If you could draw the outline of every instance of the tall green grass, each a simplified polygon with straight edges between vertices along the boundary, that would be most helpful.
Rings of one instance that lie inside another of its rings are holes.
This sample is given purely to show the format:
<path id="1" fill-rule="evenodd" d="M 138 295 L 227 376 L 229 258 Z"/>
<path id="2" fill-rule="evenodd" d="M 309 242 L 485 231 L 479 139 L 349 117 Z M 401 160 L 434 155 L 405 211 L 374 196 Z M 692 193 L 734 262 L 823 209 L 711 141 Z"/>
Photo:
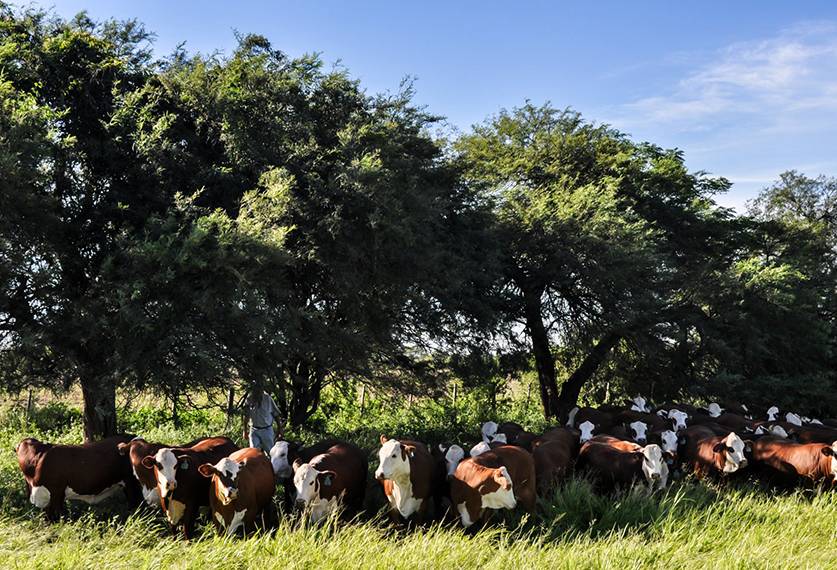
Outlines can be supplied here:
<path id="1" fill-rule="evenodd" d="M 50 526 L 27 501 L 11 446 L 24 436 L 34 435 L 45 440 L 71 442 L 82 439 L 75 411 L 59 407 L 39 410 L 31 419 L 8 411 L 0 421 L 0 567 L 21 568 L 249 568 L 530 568 L 837 568 L 837 551 L 832 547 L 837 536 L 837 499 L 833 493 L 801 491 L 776 495 L 747 485 L 725 487 L 687 481 L 651 497 L 638 490 L 610 496 L 596 495 L 585 480 L 574 479 L 540 502 L 536 517 L 497 516 L 485 530 L 466 533 L 452 524 L 408 531 L 394 529 L 372 512 L 347 525 L 334 520 L 314 528 L 286 518 L 275 532 L 242 539 L 218 538 L 208 524 L 191 543 L 170 536 L 160 518 L 146 512 L 129 513 L 116 501 L 96 507 L 72 504 L 67 520 Z M 379 433 L 417 433 L 422 437 L 457 439 L 457 429 L 473 434 L 478 425 L 478 412 L 463 409 L 454 421 L 441 404 L 421 403 L 398 415 L 367 409 L 363 416 L 337 412 L 314 423 L 319 431 L 296 434 L 310 440 L 327 433 L 352 439 L 372 449 Z M 156 412 L 142 409 L 121 419 L 128 429 L 162 441 L 184 441 L 203 434 L 224 432 L 225 419 L 220 413 L 199 413 L 177 430 Z M 228 434 L 237 436 L 238 426 L 226 426 Z"/>

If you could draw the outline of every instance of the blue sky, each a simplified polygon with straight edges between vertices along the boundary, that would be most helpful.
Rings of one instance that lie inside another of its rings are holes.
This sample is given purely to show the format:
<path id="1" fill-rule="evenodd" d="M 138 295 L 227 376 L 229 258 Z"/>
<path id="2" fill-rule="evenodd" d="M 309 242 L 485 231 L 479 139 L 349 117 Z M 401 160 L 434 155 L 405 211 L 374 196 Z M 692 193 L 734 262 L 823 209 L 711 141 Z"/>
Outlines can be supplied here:
<path id="1" fill-rule="evenodd" d="M 58 0 L 40 3 L 66 17 L 85 9 L 96 19 L 137 17 L 157 34 L 156 49 L 162 56 L 184 41 L 188 50 L 230 52 L 235 44 L 234 31 L 261 33 L 289 55 L 319 51 L 327 62 L 339 61 L 372 92 L 395 90 L 404 76 L 416 77 L 417 99 L 461 131 L 503 108 L 522 104 L 526 99 L 576 108 L 591 120 L 610 123 L 638 139 L 684 150 L 690 169 L 703 170 L 732 179 L 734 188 L 718 202 L 738 208 L 784 170 L 795 169 L 811 174 L 837 174 L 837 2 L 816 1 L 673 2 L 669 1 L 533 2 L 504 3 L 487 1 L 357 2 L 237 2 L 177 0 L 159 1 Z"/>

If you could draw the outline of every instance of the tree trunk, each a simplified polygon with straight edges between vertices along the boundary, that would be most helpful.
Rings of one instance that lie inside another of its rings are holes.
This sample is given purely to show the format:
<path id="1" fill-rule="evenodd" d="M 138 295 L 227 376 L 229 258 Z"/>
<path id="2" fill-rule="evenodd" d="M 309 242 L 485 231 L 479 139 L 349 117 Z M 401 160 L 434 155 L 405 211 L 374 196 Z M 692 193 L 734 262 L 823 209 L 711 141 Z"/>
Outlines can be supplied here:
<path id="1" fill-rule="evenodd" d="M 288 404 L 288 421 L 292 427 L 297 427 L 304 425 L 311 416 L 315 413 L 319 406 L 323 381 L 325 374 L 317 365 L 300 360 L 295 365 L 290 367 L 291 392 Z"/>
<path id="2" fill-rule="evenodd" d="M 607 334 L 596 343 L 581 364 L 563 384 L 558 398 L 556 416 L 565 420 L 570 410 L 577 405 L 578 398 L 582 387 L 592 376 L 605 359 L 610 351 L 622 338 L 622 331 L 614 331 Z"/>
<path id="3" fill-rule="evenodd" d="M 115 435 L 117 430 L 116 401 L 115 385 L 107 379 L 99 377 L 82 377 L 81 385 L 84 404 L 83 409 L 84 437 L 86 442 L 94 441 Z"/>
<path id="4" fill-rule="evenodd" d="M 557 385 L 555 363 L 551 351 L 547 332 L 543 323 L 542 312 L 541 290 L 528 288 L 523 292 L 524 298 L 525 314 L 527 327 L 531 341 L 539 383 L 542 406 L 545 419 L 557 416 L 558 390 Z"/>

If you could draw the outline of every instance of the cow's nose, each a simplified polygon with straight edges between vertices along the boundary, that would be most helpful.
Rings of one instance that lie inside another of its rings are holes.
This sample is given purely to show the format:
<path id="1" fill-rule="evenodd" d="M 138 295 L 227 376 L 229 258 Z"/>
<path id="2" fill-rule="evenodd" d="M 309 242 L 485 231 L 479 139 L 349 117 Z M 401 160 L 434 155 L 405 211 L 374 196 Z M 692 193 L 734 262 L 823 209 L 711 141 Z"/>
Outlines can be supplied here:
<path id="1" fill-rule="evenodd" d="M 739 467 L 742 468 L 746 467 L 748 464 L 748 463 L 747 459 L 742 459 L 739 464 Z"/>
<path id="2" fill-rule="evenodd" d="M 384 474 L 382 470 L 376 470 L 375 473 L 375 478 L 378 480 L 383 480 L 384 478 Z"/>
<path id="3" fill-rule="evenodd" d="M 653 473 L 651 476 L 654 481 L 659 480 L 661 477 L 662 476 L 658 473 Z"/>

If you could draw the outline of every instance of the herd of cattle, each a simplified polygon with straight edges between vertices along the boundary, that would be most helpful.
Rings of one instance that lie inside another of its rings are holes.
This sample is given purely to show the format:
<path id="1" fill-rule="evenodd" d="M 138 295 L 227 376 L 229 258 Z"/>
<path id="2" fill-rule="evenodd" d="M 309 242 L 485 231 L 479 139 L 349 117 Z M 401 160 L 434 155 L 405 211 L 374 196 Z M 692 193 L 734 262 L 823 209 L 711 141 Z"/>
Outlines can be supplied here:
<path id="1" fill-rule="evenodd" d="M 219 532 L 229 534 L 270 527 L 279 521 L 273 498 L 278 484 L 284 485 L 284 505 L 304 507 L 306 515 L 316 522 L 338 509 L 348 517 L 363 509 L 369 490 L 382 489 L 394 523 L 425 522 L 434 518 L 457 517 L 465 528 L 483 520 L 487 511 L 520 507 L 532 514 L 538 496 L 549 492 L 573 471 L 586 473 L 601 492 L 635 484 L 648 486 L 649 491 L 665 488 L 669 479 L 690 471 L 701 477 L 729 478 L 748 473 L 782 485 L 834 483 L 837 473 L 837 421 L 806 418 L 771 407 L 762 419 L 753 418 L 745 405 L 697 407 L 674 403 L 654 409 L 639 395 L 623 407 L 574 408 L 565 424 L 536 435 L 515 423 L 484 423 L 479 441 L 466 449 L 450 442 L 429 444 L 405 438 L 391 439 L 381 436 L 374 481 L 368 481 L 368 455 L 352 443 L 329 439 L 307 447 L 280 439 L 267 454 L 253 448 L 241 449 L 228 437 L 206 437 L 174 448 L 127 434 L 84 445 L 51 445 L 28 437 L 15 447 L 31 503 L 46 512 L 48 520 L 56 520 L 62 513 L 66 498 L 95 504 L 122 490 L 130 504 L 138 506 L 143 500 L 153 508 L 161 508 L 172 528 L 191 536 L 201 508 L 208 506 L 211 518 Z"/>

